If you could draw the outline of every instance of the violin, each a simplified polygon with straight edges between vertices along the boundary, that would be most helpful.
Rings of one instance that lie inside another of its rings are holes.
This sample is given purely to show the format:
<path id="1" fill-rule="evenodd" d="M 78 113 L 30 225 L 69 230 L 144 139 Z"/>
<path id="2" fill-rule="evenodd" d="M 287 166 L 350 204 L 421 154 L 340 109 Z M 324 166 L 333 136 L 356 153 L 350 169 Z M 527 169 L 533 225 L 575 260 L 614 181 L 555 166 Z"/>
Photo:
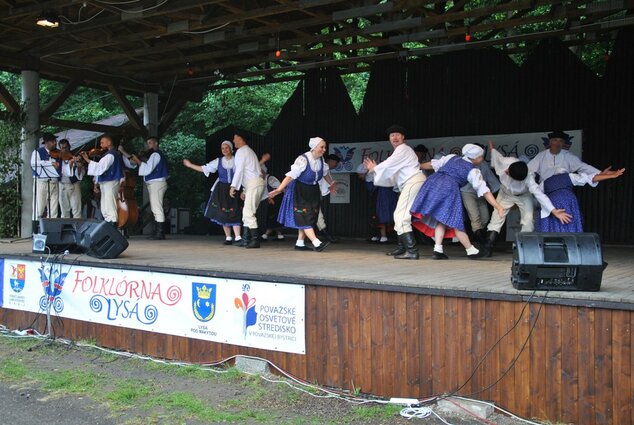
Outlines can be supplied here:
<path id="1" fill-rule="evenodd" d="M 49 156 L 56 159 L 66 161 L 71 160 L 76 157 L 75 156 L 72 152 L 68 151 L 62 151 L 58 149 L 54 149 L 49 152 Z"/>

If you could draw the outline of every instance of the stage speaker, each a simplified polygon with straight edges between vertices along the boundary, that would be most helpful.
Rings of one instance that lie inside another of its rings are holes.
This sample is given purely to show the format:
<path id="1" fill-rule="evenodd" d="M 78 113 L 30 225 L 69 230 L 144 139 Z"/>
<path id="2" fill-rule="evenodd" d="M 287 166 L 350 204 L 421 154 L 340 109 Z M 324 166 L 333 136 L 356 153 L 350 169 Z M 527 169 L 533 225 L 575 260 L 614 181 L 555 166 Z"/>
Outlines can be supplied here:
<path id="1" fill-rule="evenodd" d="M 44 236 L 45 245 L 48 246 L 52 253 L 64 252 L 66 250 L 73 252 L 80 250 L 76 242 L 76 230 L 87 220 L 81 219 L 59 218 L 41 218 L 39 221 L 39 227 L 40 235 Z M 45 249 L 36 249 L 36 239 L 34 234 L 34 246 L 33 250 L 39 252 Z M 39 240 L 42 240 L 41 236 L 37 235 Z"/>
<path id="2" fill-rule="evenodd" d="M 513 246 L 513 259 L 511 280 L 514 288 L 525 290 L 535 290 L 599 291 L 603 272 L 607 264 L 603 260 L 601 244 L 598 235 L 594 233 L 517 233 Z"/>
<path id="3" fill-rule="evenodd" d="M 105 259 L 115 258 L 123 252 L 130 245 L 125 237 L 116 229 L 110 224 L 104 221 L 92 220 L 86 220 L 78 229 L 76 235 L 77 244 L 84 249 L 88 255 L 98 258 Z"/>

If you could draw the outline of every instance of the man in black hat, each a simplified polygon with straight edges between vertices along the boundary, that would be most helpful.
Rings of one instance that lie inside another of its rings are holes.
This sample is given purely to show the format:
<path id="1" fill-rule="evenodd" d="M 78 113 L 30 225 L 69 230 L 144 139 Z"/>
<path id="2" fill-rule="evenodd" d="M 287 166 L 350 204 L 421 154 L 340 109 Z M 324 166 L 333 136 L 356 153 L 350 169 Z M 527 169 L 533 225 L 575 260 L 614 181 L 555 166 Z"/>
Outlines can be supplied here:
<path id="1" fill-rule="evenodd" d="M 574 154 L 563 148 L 566 142 L 570 137 L 568 134 L 560 130 L 556 130 L 548 134 L 549 142 L 548 149 L 537 154 L 528 164 L 529 171 L 537 174 L 541 182 L 556 174 L 558 170 L 564 169 L 570 173 L 578 173 L 588 175 L 592 177 L 601 171 L 583 162 Z M 596 184 L 591 185 L 596 187 Z"/>
<path id="2" fill-rule="evenodd" d="M 368 171 L 375 173 L 374 182 L 375 186 L 391 187 L 398 186 L 400 194 L 394 213 L 394 226 L 398 239 L 398 245 L 396 249 L 386 254 L 398 259 L 418 259 L 419 255 L 411 224 L 411 217 L 410 212 L 412 204 L 426 178 L 421 171 L 417 155 L 411 147 L 405 144 L 405 137 L 406 131 L 401 125 L 393 125 L 386 130 L 390 142 L 394 149 L 393 153 L 378 166 L 374 160 L 367 158 L 363 162 Z"/>
<path id="3" fill-rule="evenodd" d="M 562 147 L 570 137 L 566 132 L 556 130 L 548 134 L 549 142 L 548 150 L 543 151 L 536 155 L 528 164 L 528 171 L 537 175 L 542 189 L 544 186 L 544 182 L 555 175 L 570 173 L 572 185 L 581 185 L 588 184 L 593 187 L 597 186 L 600 180 L 616 178 L 623 174 L 624 169 L 616 170 L 607 169 L 602 172 L 598 169 L 583 162 L 575 155 Z M 573 217 L 575 221 L 581 222 L 581 217 Z M 542 214 L 542 219 L 549 216 Z"/>
<path id="4" fill-rule="evenodd" d="M 49 154 L 56 149 L 56 136 L 50 133 L 42 133 L 42 146 L 32 152 L 30 163 L 35 178 L 34 193 L 35 208 L 34 206 L 34 215 L 36 219 L 45 217 L 52 218 L 57 218 L 59 215 L 59 196 L 60 162 L 54 158 Z"/>

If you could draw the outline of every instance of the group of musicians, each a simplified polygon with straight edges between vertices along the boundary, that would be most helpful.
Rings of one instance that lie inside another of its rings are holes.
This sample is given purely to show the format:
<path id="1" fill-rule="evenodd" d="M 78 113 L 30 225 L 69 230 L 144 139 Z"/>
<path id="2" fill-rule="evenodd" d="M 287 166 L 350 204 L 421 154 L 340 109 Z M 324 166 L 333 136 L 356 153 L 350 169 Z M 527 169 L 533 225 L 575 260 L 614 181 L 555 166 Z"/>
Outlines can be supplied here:
<path id="1" fill-rule="evenodd" d="M 122 211 L 121 204 L 126 202 L 121 193 L 126 177 L 125 170 L 137 168 L 139 176 L 143 176 L 148 191 L 153 219 L 153 229 L 150 239 L 165 240 L 164 225 L 165 219 L 163 200 L 167 187 L 168 169 L 167 160 L 159 148 L 159 140 L 154 137 L 147 139 L 146 143 L 148 150 L 142 155 L 128 154 L 113 136 L 105 134 L 100 137 L 99 142 L 100 148 L 81 152 L 77 155 L 72 154 L 70 143 L 66 138 L 57 142 L 56 136 L 50 133 L 44 133 L 42 137 L 42 146 L 33 151 L 31 158 L 31 166 L 34 177 L 34 219 L 59 217 L 60 208 L 62 218 L 81 218 L 81 208 L 82 204 L 80 183 L 85 175 L 93 176 L 94 192 L 100 194 L 99 207 L 104 220 L 120 230 L 126 225 L 121 220 Z M 128 215 L 129 200 L 125 210 Z"/>

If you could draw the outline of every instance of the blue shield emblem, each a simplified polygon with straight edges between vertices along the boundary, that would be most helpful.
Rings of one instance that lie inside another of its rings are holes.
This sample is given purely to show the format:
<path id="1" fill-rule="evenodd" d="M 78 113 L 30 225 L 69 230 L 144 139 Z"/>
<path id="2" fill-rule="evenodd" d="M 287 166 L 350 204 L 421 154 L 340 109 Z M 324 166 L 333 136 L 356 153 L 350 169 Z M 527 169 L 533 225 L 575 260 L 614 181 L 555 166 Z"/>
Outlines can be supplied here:
<path id="1" fill-rule="evenodd" d="M 194 315 L 200 322 L 208 322 L 214 317 L 216 304 L 216 284 L 200 283 L 193 282 L 192 285 L 192 306 Z"/>

